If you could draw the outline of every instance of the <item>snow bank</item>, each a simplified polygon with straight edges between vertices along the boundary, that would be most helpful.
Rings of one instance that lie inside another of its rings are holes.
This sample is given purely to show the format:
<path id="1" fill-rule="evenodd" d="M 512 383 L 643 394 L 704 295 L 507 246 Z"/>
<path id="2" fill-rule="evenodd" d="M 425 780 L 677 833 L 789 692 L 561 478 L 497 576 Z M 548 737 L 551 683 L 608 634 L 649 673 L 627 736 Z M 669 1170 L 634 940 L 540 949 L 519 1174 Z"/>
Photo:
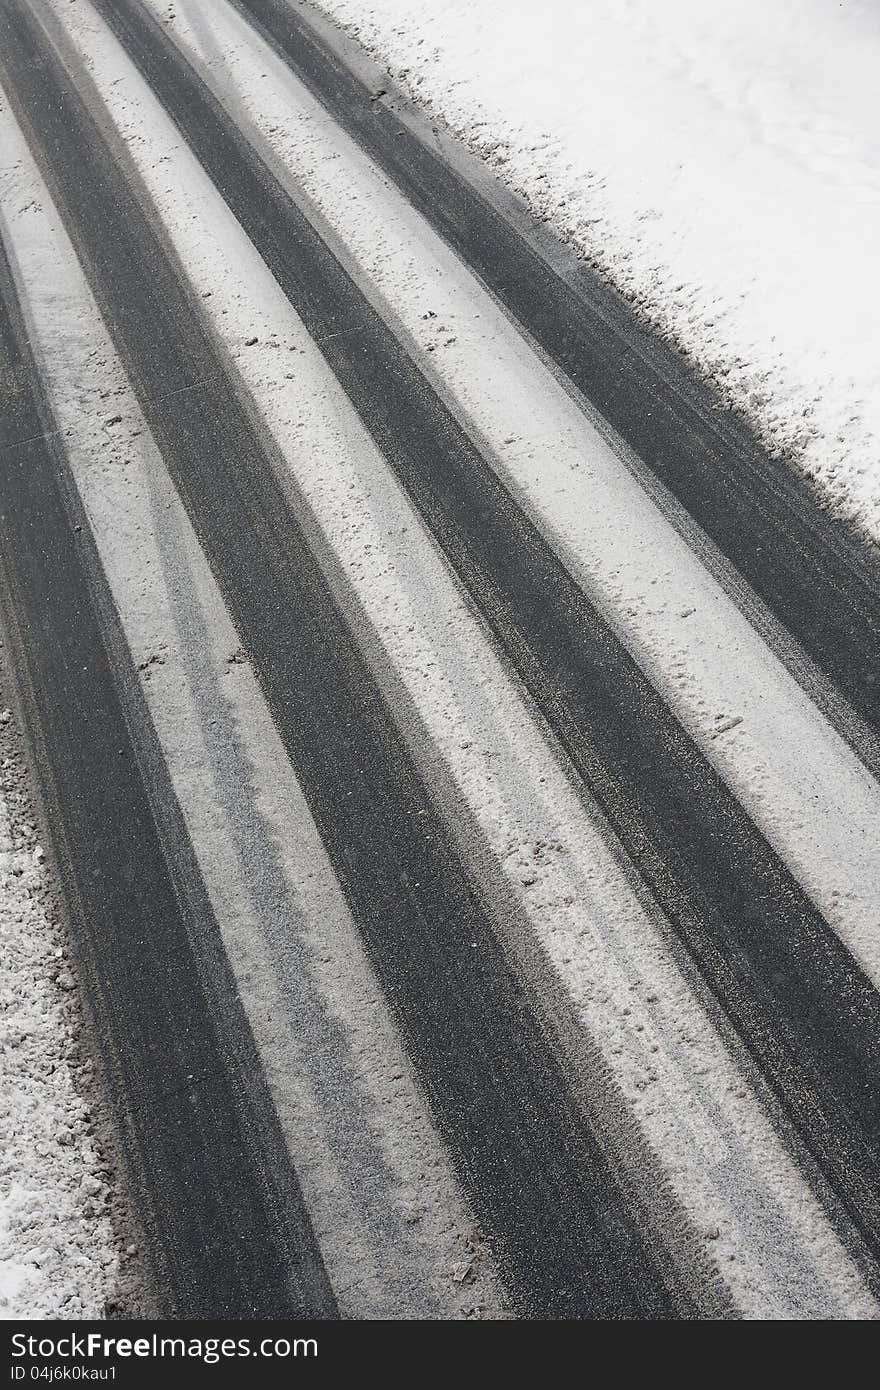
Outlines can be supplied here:
<path id="1" fill-rule="evenodd" d="M 78 1050 L 78 1008 L 61 925 L 53 914 L 44 855 L 32 823 L 11 712 L 0 710 L 0 1077 L 0 1319 L 91 1318 L 103 1316 L 113 1305 L 120 1264 L 110 1220 L 111 1185 L 94 1140 L 94 1120 L 81 1094 L 91 1066 Z"/>
<path id="2" fill-rule="evenodd" d="M 832 507 L 880 540 L 880 281 L 875 267 L 880 231 L 880 13 L 873 0 L 743 0 L 726 8 L 695 0 L 479 0 L 320 0 L 320 6 L 377 55 L 408 91 L 461 136 L 638 306 L 643 316 L 680 345 L 722 389 L 728 401 L 747 412 L 772 450 L 788 453 Z"/>

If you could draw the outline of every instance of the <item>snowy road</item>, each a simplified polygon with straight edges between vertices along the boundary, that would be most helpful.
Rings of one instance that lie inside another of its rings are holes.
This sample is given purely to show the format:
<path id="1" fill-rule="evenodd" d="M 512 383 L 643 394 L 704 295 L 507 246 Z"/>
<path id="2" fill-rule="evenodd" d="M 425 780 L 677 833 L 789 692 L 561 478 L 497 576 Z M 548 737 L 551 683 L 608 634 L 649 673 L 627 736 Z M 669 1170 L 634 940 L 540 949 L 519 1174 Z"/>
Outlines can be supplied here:
<path id="1" fill-rule="evenodd" d="M 878 576 L 867 554 L 656 345 L 462 154 L 433 132 L 312 12 L 283 0 L 9 0 L 0 13 L 3 417 L 0 504 L 4 604 L 55 855 L 165 1308 L 190 1316 L 876 1317 L 880 1270 L 880 1149 L 875 1085 L 880 1054 Z"/>

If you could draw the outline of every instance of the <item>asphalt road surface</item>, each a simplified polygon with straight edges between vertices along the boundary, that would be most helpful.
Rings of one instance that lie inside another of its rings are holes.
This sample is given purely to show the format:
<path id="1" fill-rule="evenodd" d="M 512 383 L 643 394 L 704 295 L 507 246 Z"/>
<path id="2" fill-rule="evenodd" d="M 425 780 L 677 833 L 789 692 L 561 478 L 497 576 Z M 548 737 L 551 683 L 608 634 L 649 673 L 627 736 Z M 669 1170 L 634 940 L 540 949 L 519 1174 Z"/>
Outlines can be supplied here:
<path id="1" fill-rule="evenodd" d="M 2 600 L 37 783 L 163 1308 L 176 1316 L 676 1318 L 876 1316 L 880 1238 L 880 756 L 880 581 L 875 563 L 629 314 L 446 138 L 438 135 L 315 13 L 289 0 L 8 0 L 0 7 Z"/>

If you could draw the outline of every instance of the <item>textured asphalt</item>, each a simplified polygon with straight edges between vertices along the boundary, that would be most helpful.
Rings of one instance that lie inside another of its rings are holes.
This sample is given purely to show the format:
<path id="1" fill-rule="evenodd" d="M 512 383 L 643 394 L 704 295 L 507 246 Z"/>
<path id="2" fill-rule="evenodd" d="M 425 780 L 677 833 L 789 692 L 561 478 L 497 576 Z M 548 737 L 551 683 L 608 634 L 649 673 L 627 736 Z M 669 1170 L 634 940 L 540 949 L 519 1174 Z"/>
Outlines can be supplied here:
<path id="1" fill-rule="evenodd" d="M 232 617 L 466 1195 L 484 1230 L 515 1311 L 523 1317 L 676 1318 L 730 1315 L 722 1293 L 670 1259 L 529 1003 L 429 792 L 311 548 L 308 533 L 194 296 L 113 139 L 21 0 L 0 12 L 0 75 L 76 249 L 127 374 Z M 804 891 L 314 227 L 161 27 L 136 0 L 96 0 L 101 12 L 258 249 L 417 510 L 505 661 L 562 750 L 585 805 L 595 805 L 668 923 L 674 951 L 714 1002 L 720 1029 L 752 1064 L 783 1128 L 875 1262 L 880 1259 L 880 997 Z M 132 1177 L 163 1265 L 170 1310 L 185 1316 L 334 1317 L 333 1295 L 169 784 L 157 809 L 146 790 L 163 782 L 136 682 L 32 358 L 9 266 L 2 270 L 4 604 L 31 734 L 89 994 L 118 1092 Z M 304 80 L 633 449 L 709 537 L 867 729 L 866 762 L 878 732 L 878 581 L 860 545 L 820 513 L 806 489 L 729 424 L 713 425 L 708 399 L 600 295 L 550 269 L 513 223 L 366 88 L 296 8 L 277 0 L 236 0 Z"/>

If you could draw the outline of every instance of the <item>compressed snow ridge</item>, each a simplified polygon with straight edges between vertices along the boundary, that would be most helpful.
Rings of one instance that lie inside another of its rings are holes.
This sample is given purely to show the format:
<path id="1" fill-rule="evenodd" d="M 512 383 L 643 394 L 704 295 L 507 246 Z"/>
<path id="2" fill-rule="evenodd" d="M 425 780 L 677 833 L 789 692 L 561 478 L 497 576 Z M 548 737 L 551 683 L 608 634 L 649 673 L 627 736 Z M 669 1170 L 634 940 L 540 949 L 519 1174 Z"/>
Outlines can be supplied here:
<path id="1" fill-rule="evenodd" d="M 80 1052 L 80 1023 L 75 980 L 70 970 L 63 928 L 53 910 L 45 856 L 33 824 L 12 714 L 0 706 L 0 1319 L 73 1319 L 103 1317 L 113 1310 L 120 1260 L 109 1213 L 113 1194 L 109 1173 L 95 1143 L 95 1118 L 83 1098 L 93 1064 Z"/>
<path id="2" fill-rule="evenodd" d="M 880 542 L 880 280 L 875 271 L 880 241 L 880 13 L 872 0 L 745 0 L 725 8 L 695 0 L 541 0 L 319 0 L 319 6 L 376 55 L 411 95 L 461 137 L 563 237 L 625 294 L 648 323 L 679 346 L 720 389 L 725 402 L 747 414 L 772 453 L 787 456 L 814 484 L 825 504 Z"/>

